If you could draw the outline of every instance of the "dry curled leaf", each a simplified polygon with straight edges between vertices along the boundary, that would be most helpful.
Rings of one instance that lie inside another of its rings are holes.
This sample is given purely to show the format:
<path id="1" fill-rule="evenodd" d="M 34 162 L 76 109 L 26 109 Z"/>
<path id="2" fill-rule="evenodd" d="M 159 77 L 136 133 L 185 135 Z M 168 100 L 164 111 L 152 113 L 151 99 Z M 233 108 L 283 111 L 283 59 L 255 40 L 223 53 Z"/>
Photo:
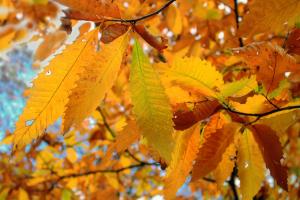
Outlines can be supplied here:
<path id="1" fill-rule="evenodd" d="M 167 48 L 167 40 L 165 38 L 161 37 L 156 37 L 154 36 L 146 30 L 145 26 L 141 25 L 137 25 L 133 26 L 133 28 L 147 43 L 159 51 L 163 51 L 162 50 Z"/>

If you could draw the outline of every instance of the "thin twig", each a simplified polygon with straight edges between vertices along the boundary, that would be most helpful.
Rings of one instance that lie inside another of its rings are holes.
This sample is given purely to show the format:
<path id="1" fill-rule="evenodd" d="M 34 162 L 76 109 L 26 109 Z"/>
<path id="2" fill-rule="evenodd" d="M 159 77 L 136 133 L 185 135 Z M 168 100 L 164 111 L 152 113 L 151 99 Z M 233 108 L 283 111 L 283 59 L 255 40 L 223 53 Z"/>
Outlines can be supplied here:
<path id="1" fill-rule="evenodd" d="M 265 98 L 274 108 L 279 109 L 280 109 L 277 105 L 272 102 L 267 96 L 268 95 L 263 95 Z"/>
<path id="2" fill-rule="evenodd" d="M 240 15 L 239 17 L 238 6 L 238 0 L 234 0 L 234 8 L 235 18 L 237 30 L 239 29 L 239 19 Z M 244 46 L 243 41 L 241 37 L 238 38 L 239 40 L 240 47 L 243 47 Z"/>
<path id="3" fill-rule="evenodd" d="M 156 15 L 158 14 L 165 9 L 174 2 L 177 0 L 171 0 L 166 3 L 166 4 L 156 11 L 152 13 L 148 14 L 144 16 L 133 19 L 108 19 L 104 21 L 113 22 L 130 23 L 134 24 L 139 21 L 144 20 L 151 17 Z"/>
<path id="4" fill-rule="evenodd" d="M 289 106 L 277 109 L 262 113 L 248 113 L 237 111 L 232 109 L 227 105 L 225 105 L 225 109 L 230 112 L 233 113 L 246 116 L 250 116 L 257 117 L 261 118 L 278 112 L 289 110 L 300 109 L 300 105 L 293 106 Z"/>
<path id="5" fill-rule="evenodd" d="M 70 178 L 74 178 L 78 177 L 91 175 L 101 173 L 119 173 L 130 169 L 139 168 L 146 166 L 158 166 L 161 164 L 157 163 L 146 163 L 142 162 L 144 163 L 134 164 L 136 165 L 131 165 L 117 169 L 114 170 L 112 169 L 96 170 L 88 171 L 80 173 L 75 173 L 62 176 L 59 177 L 57 181 L 57 182 L 64 179 Z"/>
<path id="6" fill-rule="evenodd" d="M 216 180 L 213 179 L 208 177 L 203 177 L 202 179 L 205 181 L 212 183 L 216 183 Z"/>
<path id="7" fill-rule="evenodd" d="M 139 159 L 134 155 L 127 149 L 125 152 L 134 160 L 139 163 L 142 163 L 145 162 Z"/>
<path id="8" fill-rule="evenodd" d="M 103 120 L 103 123 L 106 128 L 110 133 L 112 137 L 116 137 L 116 133 L 113 131 L 108 123 L 104 114 L 100 107 L 97 107 L 97 110 L 100 114 Z"/>

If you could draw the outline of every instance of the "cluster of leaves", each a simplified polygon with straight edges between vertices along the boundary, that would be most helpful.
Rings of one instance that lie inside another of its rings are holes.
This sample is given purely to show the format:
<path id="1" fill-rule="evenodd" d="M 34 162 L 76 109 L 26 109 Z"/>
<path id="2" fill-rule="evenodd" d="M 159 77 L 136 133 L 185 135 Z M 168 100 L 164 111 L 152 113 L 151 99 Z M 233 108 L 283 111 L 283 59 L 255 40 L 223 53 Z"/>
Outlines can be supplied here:
<path id="1" fill-rule="evenodd" d="M 299 158 L 300 106 L 300 67 L 298 63 L 300 50 L 300 31 L 297 27 L 300 8 L 300 0 L 254 0 L 243 4 L 233 0 L 196 0 L 192 1 L 138 0 L 87 0 L 25 1 L 2 0 L 0 5 L 8 11 L 1 15 L 0 50 L 25 41 L 33 42 L 43 39 L 35 54 L 35 67 L 46 65 L 33 82 L 33 86 L 26 91 L 27 104 L 17 122 L 15 132 L 7 135 L 2 144 L 12 144 L 12 156 L 1 154 L 1 197 L 27 199 L 36 197 L 56 198 L 61 196 L 65 199 L 87 197 L 95 200 L 100 196 L 104 199 L 151 197 L 162 194 L 167 199 L 176 199 L 176 193 L 191 174 L 191 181 L 186 183 L 190 189 L 187 196 L 194 196 L 200 189 L 206 197 L 219 196 L 238 199 L 267 198 L 299 198 Z M 60 130 L 56 131 L 49 127 L 62 118 Z M 63 137 L 54 132 L 64 133 Z M 61 22 L 56 21 L 61 16 Z"/>

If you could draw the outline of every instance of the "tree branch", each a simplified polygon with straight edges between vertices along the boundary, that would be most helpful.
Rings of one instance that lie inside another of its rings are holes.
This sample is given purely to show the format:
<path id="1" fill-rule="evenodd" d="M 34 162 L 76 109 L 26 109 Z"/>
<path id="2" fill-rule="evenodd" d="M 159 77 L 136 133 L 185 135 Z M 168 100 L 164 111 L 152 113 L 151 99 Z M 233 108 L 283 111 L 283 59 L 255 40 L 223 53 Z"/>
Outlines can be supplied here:
<path id="1" fill-rule="evenodd" d="M 239 200 L 239 198 L 236 187 L 235 183 L 235 179 L 237 175 L 237 166 L 235 166 L 232 173 L 229 181 L 228 182 L 229 185 L 232 191 L 234 196 L 234 200 Z"/>
<path id="2" fill-rule="evenodd" d="M 289 106 L 281 108 L 280 108 L 273 110 L 263 113 L 247 113 L 234 110 L 227 105 L 225 103 L 225 110 L 229 111 L 229 112 L 241 115 L 247 116 L 251 116 L 261 118 L 275 113 L 283 111 L 288 110 L 300 109 L 300 105 L 293 106 Z"/>
<path id="3" fill-rule="evenodd" d="M 119 173 L 123 171 L 130 170 L 128 169 L 140 168 L 146 166 L 158 166 L 161 164 L 157 163 L 151 163 L 141 162 L 141 163 L 133 165 L 131 165 L 117 169 L 114 170 L 112 169 L 96 170 L 88 171 L 80 173 L 75 173 L 62 176 L 61 176 L 56 180 L 57 182 L 62 180 L 65 179 L 70 178 L 74 178 L 78 177 L 91 175 L 101 173 Z"/>
<path id="4" fill-rule="evenodd" d="M 134 24 L 139 21 L 144 20 L 151 17 L 156 15 L 158 14 L 165 9 L 174 2 L 177 0 L 171 0 L 166 3 L 166 4 L 156 11 L 152 13 L 148 14 L 144 16 L 133 19 L 108 19 L 104 21 L 113 22 L 130 23 Z"/>

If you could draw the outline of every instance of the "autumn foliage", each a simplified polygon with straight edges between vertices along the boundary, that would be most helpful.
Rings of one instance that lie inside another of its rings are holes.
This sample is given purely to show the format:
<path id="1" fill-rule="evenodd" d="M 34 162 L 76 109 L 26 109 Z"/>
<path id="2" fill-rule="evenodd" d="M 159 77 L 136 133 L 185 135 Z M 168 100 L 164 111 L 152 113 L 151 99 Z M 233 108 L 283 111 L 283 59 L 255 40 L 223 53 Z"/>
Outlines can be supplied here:
<path id="1" fill-rule="evenodd" d="M 166 199 L 188 199 L 199 198 L 199 192 L 205 200 L 217 197 L 228 199 L 300 199 L 299 177 L 300 169 L 299 151 L 300 115 L 300 0 L 252 0 L 240 2 L 233 0 L 87 0 L 83 1 L 69 0 L 0 0 L 0 51 L 4 54 L 16 45 L 38 43 L 35 49 L 34 67 L 41 70 L 24 94 L 27 103 L 15 126 L 13 134 L 8 132 L 0 145 L 8 145 L 12 151 L 0 153 L 0 199 L 136 199 L 142 197 L 149 198 L 162 196 Z"/>

